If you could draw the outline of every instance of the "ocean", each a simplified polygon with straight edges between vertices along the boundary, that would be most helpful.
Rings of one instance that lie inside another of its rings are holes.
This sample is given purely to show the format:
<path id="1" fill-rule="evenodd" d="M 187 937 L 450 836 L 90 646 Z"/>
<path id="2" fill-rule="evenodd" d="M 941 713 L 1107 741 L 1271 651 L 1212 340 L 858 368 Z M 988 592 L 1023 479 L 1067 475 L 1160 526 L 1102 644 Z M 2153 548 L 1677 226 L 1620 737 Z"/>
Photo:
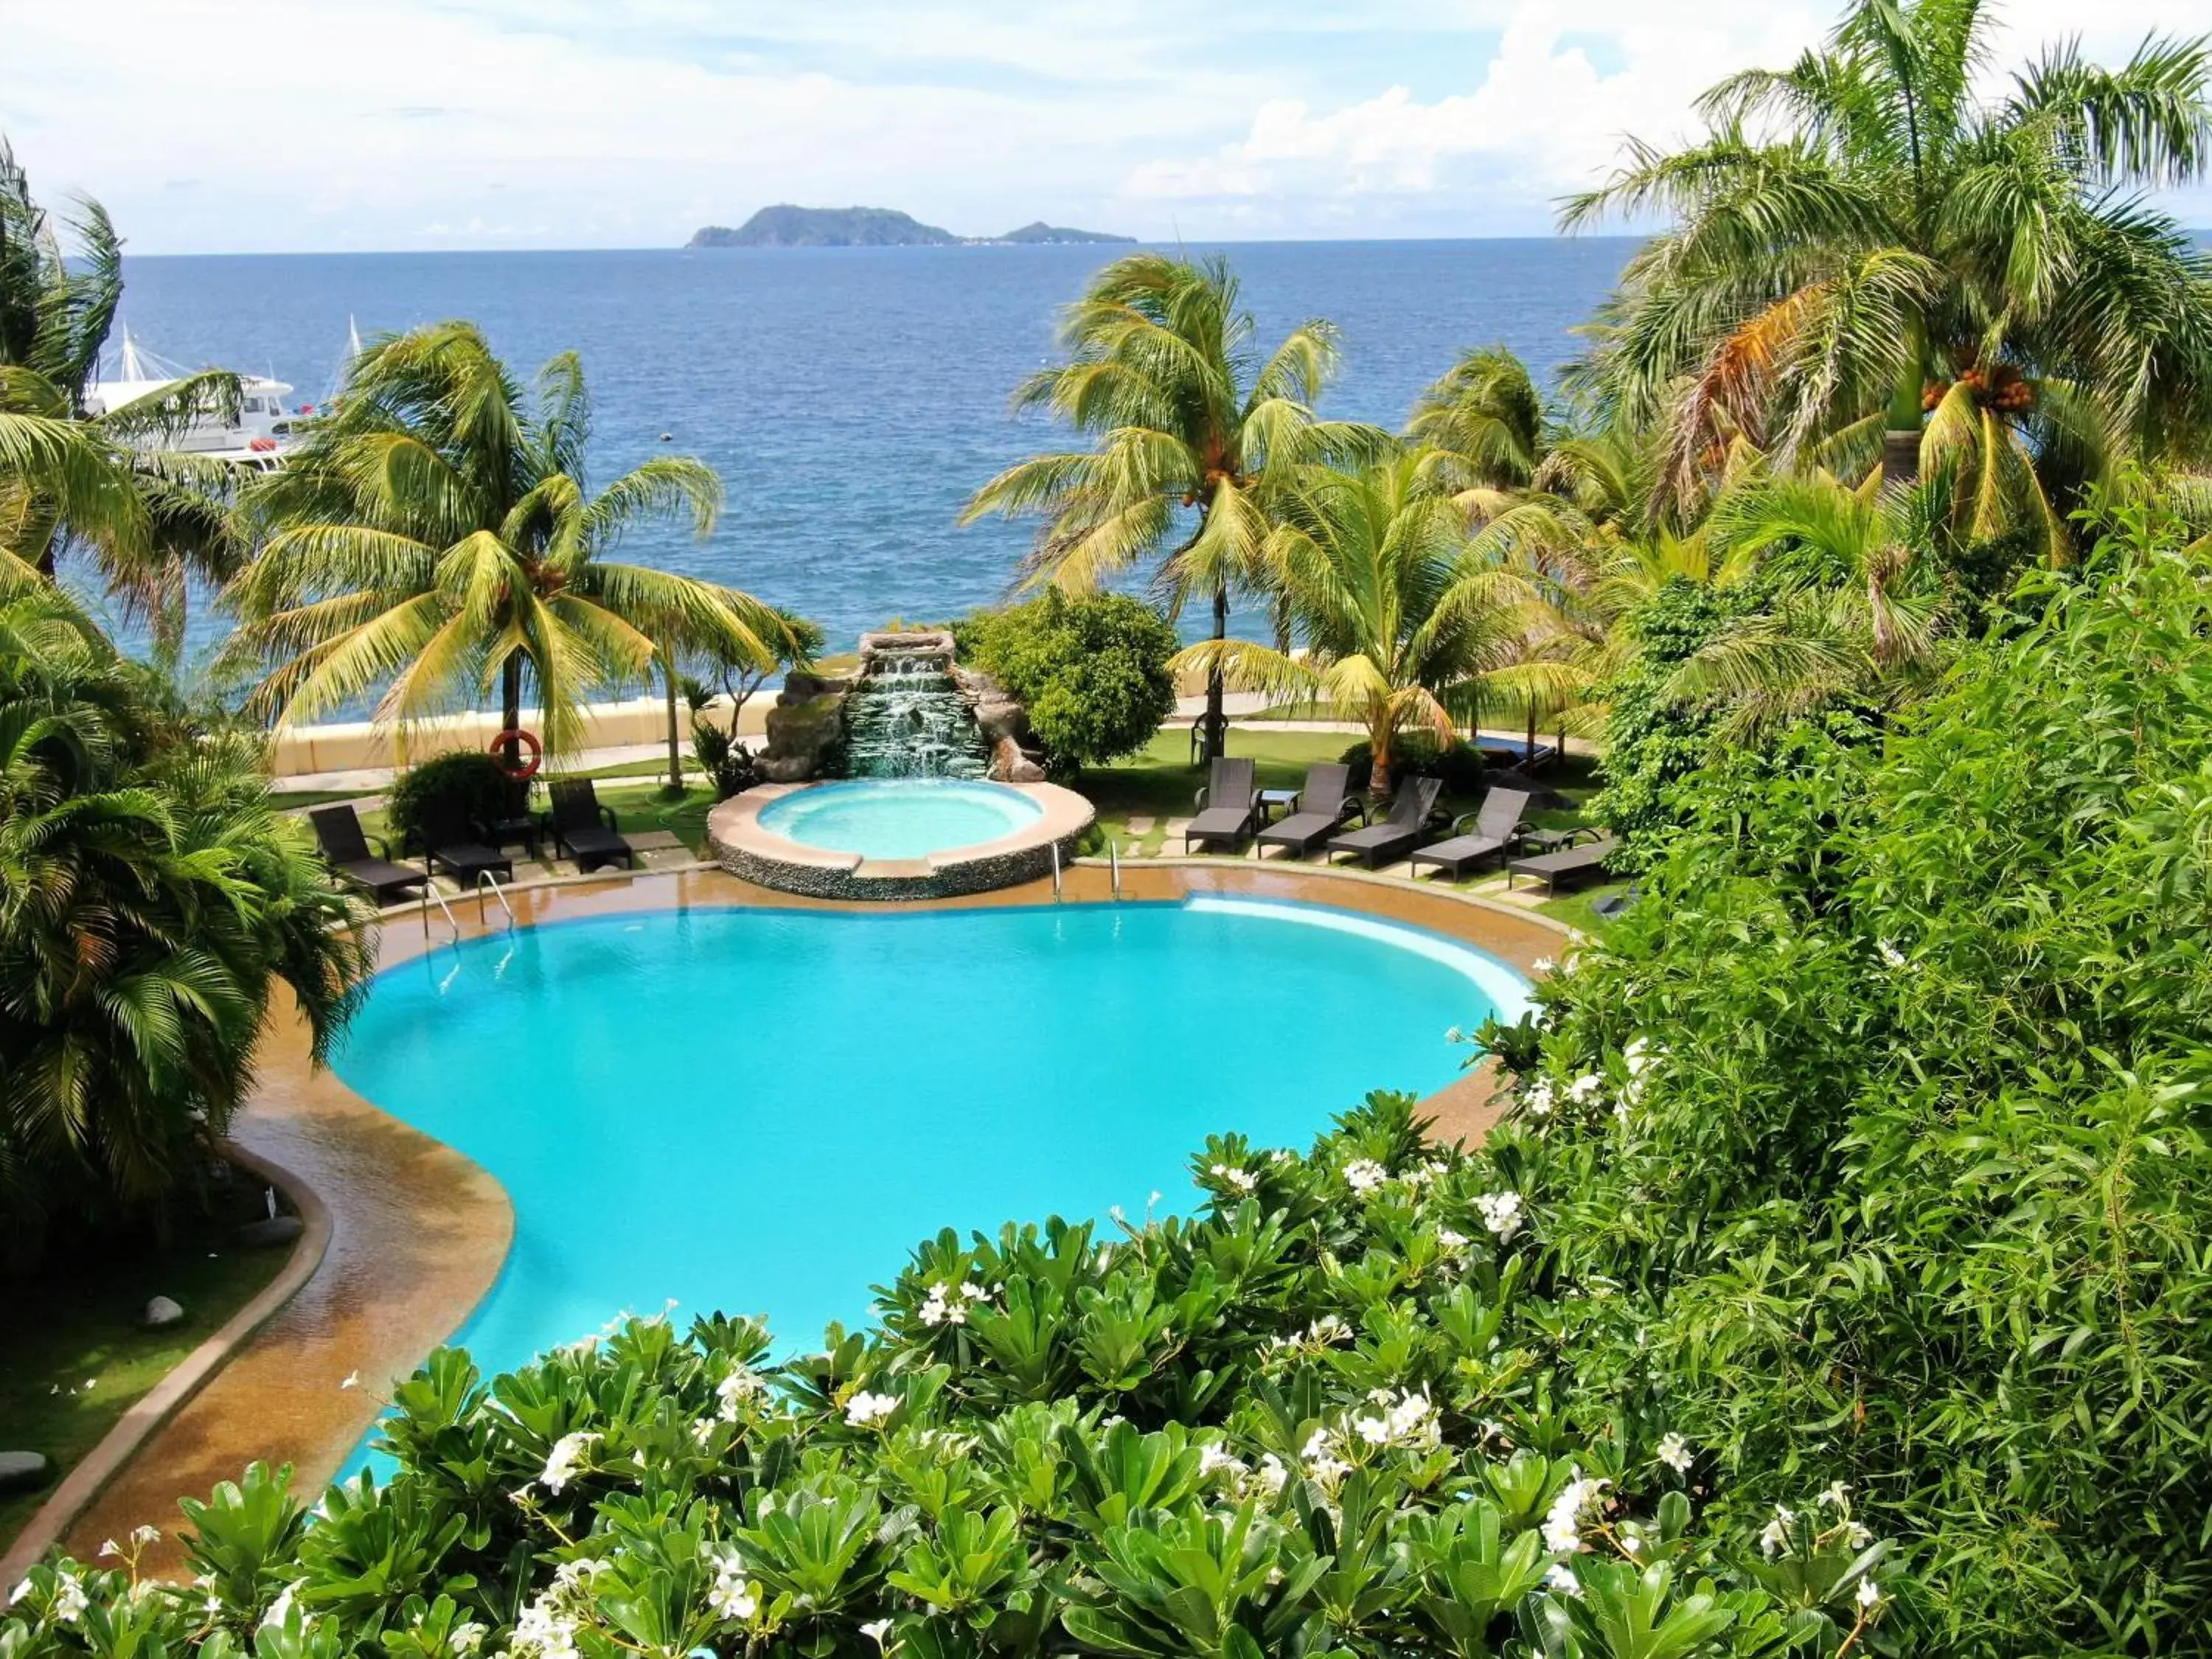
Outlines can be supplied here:
<path id="1" fill-rule="evenodd" d="M 472 319 L 523 377 L 557 351 L 580 353 L 595 402 L 590 479 L 600 483 L 653 454 L 692 453 L 720 471 L 729 495 L 722 524 L 704 543 L 671 526 L 640 530 L 618 556 L 732 584 L 821 622 L 835 649 L 888 619 L 939 620 L 1003 597 L 1033 528 L 1025 523 L 954 524 L 969 492 L 1014 459 L 1067 441 L 1044 416 L 1010 416 L 1009 398 L 1025 374 L 1053 358 L 1057 314 L 1118 248 L 1080 246 L 856 250 L 737 250 L 130 258 L 122 318 L 140 345 L 185 366 L 222 365 L 292 382 L 292 404 L 322 401 L 341 370 L 350 318 L 366 337 L 447 318 Z M 1578 349 L 1572 328 L 1591 314 L 1634 245 L 1630 239 L 1243 244 L 1218 249 L 1232 260 L 1266 344 L 1309 317 L 1330 319 L 1343 334 L 1344 371 L 1322 404 L 1326 414 L 1401 426 L 1416 394 L 1468 346 L 1503 341 L 1547 378 Z M 205 605 L 193 615 L 191 645 L 203 652 L 227 625 Z"/>

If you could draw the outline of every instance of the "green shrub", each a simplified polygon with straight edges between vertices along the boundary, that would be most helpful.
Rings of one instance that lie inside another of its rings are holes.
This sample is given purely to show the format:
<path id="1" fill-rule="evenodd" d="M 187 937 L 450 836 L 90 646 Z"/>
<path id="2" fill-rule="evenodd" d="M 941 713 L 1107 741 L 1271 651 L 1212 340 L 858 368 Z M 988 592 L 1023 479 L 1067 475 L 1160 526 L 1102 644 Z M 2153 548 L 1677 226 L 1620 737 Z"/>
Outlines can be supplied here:
<path id="1" fill-rule="evenodd" d="M 1448 797 L 1472 797 L 1485 788 L 1486 762 L 1479 746 L 1464 741 L 1444 750 L 1427 731 L 1401 732 L 1393 748 L 1393 770 L 1397 780 L 1410 775 L 1433 777 L 1441 781 Z M 1347 748 L 1339 758 L 1351 768 L 1349 787 L 1355 792 L 1366 790 L 1372 769 L 1371 746 L 1364 738 Z"/>
<path id="2" fill-rule="evenodd" d="M 730 729 L 700 710 L 695 703 L 690 726 L 693 755 L 708 777 L 717 801 L 725 800 L 754 786 L 759 780 L 755 757 L 747 745 L 734 738 Z"/>
<path id="3" fill-rule="evenodd" d="M 1942 694 L 1905 714 L 1883 749 L 1801 730 L 1789 763 L 1694 815 L 1647 879 L 1647 896 L 1545 993 L 1553 1014 L 1500 1159 L 1513 1158 L 1558 1247 L 1563 1351 L 1574 1354 L 1583 1399 L 1664 1413 L 1728 1472 L 1717 1508 L 1743 1526 L 1799 1497 L 1808 1468 L 1848 1480 L 1867 1517 L 1911 1552 L 1923 1588 L 1910 1595 L 1917 1653 L 2211 1652 L 2212 1271 L 2203 1244 L 2211 1183 L 2212 963 L 2203 948 L 2212 834 L 2212 561 L 2176 554 L 2167 531 L 2140 514 L 2082 579 L 2034 578 L 2009 625 L 1966 652 Z"/>
<path id="4" fill-rule="evenodd" d="M 1656 1412 L 1570 1413 L 1558 1390 L 1548 1218 L 1513 1207 L 1510 1166 L 1425 1146 L 1408 1097 L 1376 1096 L 1304 1157 L 1216 1137 L 1193 1162 L 1208 1200 L 1195 1218 L 1098 1229 L 1059 1222 L 928 1240 L 878 1297 L 880 1322 L 777 1366 L 757 1323 L 711 1314 L 689 1328 L 635 1319 L 487 1385 L 461 1352 L 442 1352 L 397 1390 L 383 1431 L 398 1472 L 329 1493 L 315 1522 L 265 1468 L 188 1510 L 195 1584 L 125 1591 L 129 1573 L 40 1567 L 0 1620 L 0 1652 L 18 1659 L 116 1651 L 103 1634 L 126 1608 L 137 1651 L 229 1659 L 250 1644 L 266 1659 L 439 1659 L 474 1650 L 538 1659 L 699 1653 L 952 1659 L 1095 1653 L 1150 1659 L 1443 1654 L 1644 1659 L 1832 1654 L 1866 1638 L 1858 1593 L 1883 1558 L 1855 1544 L 1848 1504 L 1810 1504 L 1773 1555 L 1698 1522 L 1695 1494 L 1721 1472 Z"/>
<path id="5" fill-rule="evenodd" d="M 396 779 L 386 800 L 387 822 L 394 836 L 403 846 L 419 846 L 423 819 L 432 802 L 450 801 L 477 824 L 488 824 L 507 815 L 507 804 L 518 787 L 504 771 L 497 757 L 487 751 L 471 750 L 450 751 L 413 764 Z"/>
<path id="6" fill-rule="evenodd" d="M 1048 772 L 1060 778 L 1142 748 L 1176 707 L 1176 687 L 1167 664 L 1179 646 L 1175 631 L 1156 609 L 1127 595 L 1103 592 L 1071 599 L 1054 591 L 1026 604 L 969 616 L 953 626 L 962 659 L 990 673 L 1025 708 L 1032 730 L 1045 750 Z"/>

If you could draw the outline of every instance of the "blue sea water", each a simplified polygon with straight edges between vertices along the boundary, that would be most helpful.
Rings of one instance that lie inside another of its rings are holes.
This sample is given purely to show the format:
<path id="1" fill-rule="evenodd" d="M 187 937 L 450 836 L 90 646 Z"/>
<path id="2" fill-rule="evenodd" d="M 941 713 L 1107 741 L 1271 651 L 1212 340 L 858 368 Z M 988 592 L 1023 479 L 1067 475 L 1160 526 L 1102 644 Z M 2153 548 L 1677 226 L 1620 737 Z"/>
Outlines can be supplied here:
<path id="1" fill-rule="evenodd" d="M 725 521 L 705 544 L 666 526 L 638 533 L 624 556 L 732 583 L 822 621 L 835 648 L 892 617 L 936 621 L 1002 597 L 1030 527 L 993 522 L 960 531 L 953 521 L 971 491 L 1012 460 L 1062 441 L 1042 416 L 1009 417 L 1009 398 L 1024 376 L 1053 356 L 1057 313 L 1117 249 L 1043 246 L 837 250 L 736 250 L 148 258 L 127 259 L 124 320 L 141 343 L 188 367 L 216 364 L 292 381 L 295 403 L 322 399 L 342 365 L 349 316 L 366 337 L 451 317 L 474 319 L 511 364 L 526 372 L 564 349 L 581 353 L 596 402 L 591 471 L 600 482 L 658 453 L 691 453 L 719 469 L 729 491 Z M 1344 335 L 1344 371 L 1324 412 L 1398 426 L 1418 392 L 1467 347 L 1503 341 L 1547 375 L 1577 351 L 1573 326 L 1589 318 L 1634 244 L 1623 239 L 1250 244 L 1226 247 L 1267 343 L 1313 316 L 1331 319 Z M 203 647 L 222 628 L 203 610 L 191 633 Z"/>
<path id="2" fill-rule="evenodd" d="M 491 1371 L 595 1330 L 620 1311 L 765 1314 L 786 1351 L 811 1344 L 827 1322 L 866 1320 L 871 1285 L 890 1282 L 915 1244 L 945 1226 L 994 1231 L 1005 1219 L 1085 1218 L 1194 1207 L 1187 1159 L 1216 1131 L 1299 1148 L 1375 1087 L 1430 1093 L 1454 1079 L 1463 1054 L 1445 1032 L 1525 1007 L 1525 986 L 1498 963 L 1442 938 L 1329 909 L 1204 898 L 1187 903 L 874 913 L 708 908 L 557 923 L 440 950 L 380 975 L 335 1065 L 364 1097 L 483 1164 L 512 1197 L 517 1229 L 504 1273 L 459 1337 Z"/>

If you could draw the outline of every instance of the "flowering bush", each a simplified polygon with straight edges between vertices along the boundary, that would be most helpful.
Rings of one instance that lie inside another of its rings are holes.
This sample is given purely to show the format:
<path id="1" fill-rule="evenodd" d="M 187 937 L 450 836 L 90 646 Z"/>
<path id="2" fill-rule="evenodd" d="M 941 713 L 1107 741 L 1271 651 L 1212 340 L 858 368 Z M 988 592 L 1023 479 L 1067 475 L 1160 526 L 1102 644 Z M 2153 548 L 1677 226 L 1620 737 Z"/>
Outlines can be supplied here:
<path id="1" fill-rule="evenodd" d="M 477 1652 L 544 1659 L 747 1653 L 950 1659 L 1082 1652 L 1130 1656 L 1445 1653 L 1627 1659 L 1882 1650 L 1883 1548 L 1856 1523 L 1843 1491 L 1799 1499 L 1784 1531 L 1704 1524 L 1716 1470 L 1656 1401 L 1570 1408 L 1569 1310 L 1550 1297 L 1553 1219 L 1514 1187 L 1521 1142 L 1498 1160 L 1428 1147 L 1405 1097 L 1375 1096 L 1305 1157 L 1217 1137 L 1192 1164 L 1210 1200 L 1199 1216 L 1096 1231 L 1060 1222 L 927 1241 L 879 1298 L 879 1322 L 780 1365 L 753 1321 L 633 1319 L 487 1384 L 462 1352 L 442 1351 L 398 1389 L 384 1431 L 398 1472 L 332 1489 L 312 1523 L 281 1476 L 258 1466 L 187 1511 L 191 1586 L 142 1580 L 132 1541 L 116 1564 L 42 1565 L 15 1589 L 0 1631 L 3 1659 L 258 1655 L 258 1659 L 457 1659 Z"/>
<path id="2" fill-rule="evenodd" d="M 1647 879 L 1647 897 L 1547 989 L 1540 1044 L 1519 1047 L 1518 1108 L 1492 1147 L 1549 1245 L 1560 1353 L 1574 1356 L 1576 1388 L 1562 1413 L 1583 1439 L 1597 1402 L 1682 1436 L 1716 1489 L 1705 1520 L 1723 1531 L 1761 1522 L 1778 1560 L 1842 1512 L 1802 1502 L 1808 1473 L 1838 1476 L 1909 1564 L 1893 1626 L 1942 1654 L 2211 1653 L 2212 1268 L 2203 1248 L 2212 1163 L 2206 1132 L 2212 973 L 2203 945 L 2212 844 L 2212 566 L 2148 514 L 2136 514 L 2082 576 L 2039 578 L 2001 633 L 1968 650 L 1943 693 L 1911 713 L 1883 748 L 1805 735 L 1790 770 L 1717 797 Z"/>

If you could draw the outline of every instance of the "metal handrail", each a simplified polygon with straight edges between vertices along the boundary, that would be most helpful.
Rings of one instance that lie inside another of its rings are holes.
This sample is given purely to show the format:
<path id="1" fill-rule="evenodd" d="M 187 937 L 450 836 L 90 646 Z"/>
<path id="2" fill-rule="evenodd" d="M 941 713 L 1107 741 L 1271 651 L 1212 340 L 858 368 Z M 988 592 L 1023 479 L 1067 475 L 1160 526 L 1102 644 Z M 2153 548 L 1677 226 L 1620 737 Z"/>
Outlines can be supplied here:
<path id="1" fill-rule="evenodd" d="M 1055 841 L 1050 843 L 1053 888 L 1055 902 L 1060 902 L 1062 896 L 1062 877 L 1059 843 Z"/>
<path id="2" fill-rule="evenodd" d="M 479 908 L 480 926 L 486 921 L 483 899 L 485 884 L 489 884 L 494 896 L 497 897 L 507 916 L 508 927 L 511 932 L 518 924 L 516 916 L 503 890 L 490 869 L 478 869 L 475 886 Z"/>
<path id="3" fill-rule="evenodd" d="M 423 883 L 426 899 L 421 908 L 423 936 L 427 943 L 429 938 L 428 917 L 430 902 L 434 902 L 448 923 L 453 940 L 457 941 L 461 937 L 457 921 L 432 879 Z"/>
<path id="4" fill-rule="evenodd" d="M 1109 836 L 1109 861 L 1112 896 L 1115 902 L 1120 902 L 1121 898 L 1121 872 L 1118 859 L 1118 842 L 1115 838 Z"/>

